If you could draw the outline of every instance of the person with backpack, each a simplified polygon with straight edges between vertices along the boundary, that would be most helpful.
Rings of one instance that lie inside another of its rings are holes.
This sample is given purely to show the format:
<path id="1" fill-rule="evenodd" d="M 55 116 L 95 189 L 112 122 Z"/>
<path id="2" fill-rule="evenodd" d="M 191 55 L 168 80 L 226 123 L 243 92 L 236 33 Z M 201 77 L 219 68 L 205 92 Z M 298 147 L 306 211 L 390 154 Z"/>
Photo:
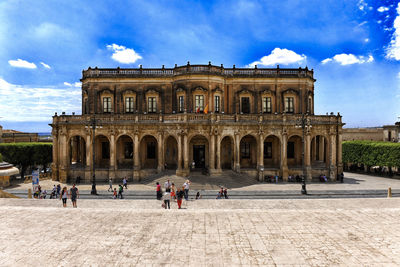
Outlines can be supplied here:
<path id="1" fill-rule="evenodd" d="M 119 184 L 119 188 L 118 197 L 121 199 L 123 199 L 123 194 L 122 196 L 123 190 L 123 186 Z"/>

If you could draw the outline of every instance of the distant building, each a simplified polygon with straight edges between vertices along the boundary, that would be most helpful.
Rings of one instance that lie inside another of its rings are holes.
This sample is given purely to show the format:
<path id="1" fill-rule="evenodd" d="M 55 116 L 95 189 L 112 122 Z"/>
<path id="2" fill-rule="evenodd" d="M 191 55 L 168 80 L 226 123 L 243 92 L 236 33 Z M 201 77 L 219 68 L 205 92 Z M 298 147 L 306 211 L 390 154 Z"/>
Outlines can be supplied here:
<path id="1" fill-rule="evenodd" d="M 314 71 L 307 68 L 288 69 L 272 68 L 227 68 L 210 65 L 188 65 L 169 68 L 146 69 L 141 67 L 136 69 L 89 69 L 83 71 L 82 84 L 82 115 L 55 115 L 52 122 L 53 150 L 53 162 L 52 167 L 53 179 L 63 181 L 74 179 L 79 176 L 88 183 L 93 175 L 93 164 L 97 181 L 106 181 L 109 177 L 116 178 L 126 177 L 137 180 L 167 169 L 175 169 L 177 175 L 185 176 L 194 170 L 205 170 L 212 175 L 216 175 L 226 169 L 254 176 L 262 182 L 267 175 L 279 175 L 286 181 L 289 175 L 302 175 L 304 169 L 307 179 L 324 174 L 334 180 L 342 170 L 342 122 L 340 114 L 314 115 Z M 302 152 L 304 146 L 304 162 Z"/>
<path id="2" fill-rule="evenodd" d="M 38 134 L 39 133 L 28 133 L 12 130 L 2 130 L 1 141 L 1 142 L 5 143 L 9 143 L 28 142 L 38 142 L 39 139 Z"/>
<path id="3" fill-rule="evenodd" d="M 381 141 L 400 142 L 400 122 L 397 122 L 393 125 L 387 125 L 380 127 L 356 128 L 343 128 L 343 141 L 365 140 L 370 141 Z"/>

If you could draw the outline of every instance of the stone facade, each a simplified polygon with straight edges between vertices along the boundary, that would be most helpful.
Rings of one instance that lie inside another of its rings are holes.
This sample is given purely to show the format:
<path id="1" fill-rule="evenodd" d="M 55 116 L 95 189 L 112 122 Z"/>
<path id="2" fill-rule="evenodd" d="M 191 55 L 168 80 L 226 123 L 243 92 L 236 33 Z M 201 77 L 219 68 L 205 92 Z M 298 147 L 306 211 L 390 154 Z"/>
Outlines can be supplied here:
<path id="1" fill-rule="evenodd" d="M 97 180 L 105 181 L 110 177 L 118 179 L 124 177 L 137 180 L 166 169 L 175 169 L 177 175 L 186 176 L 193 170 L 205 170 L 212 175 L 219 175 L 225 168 L 252 175 L 262 181 L 268 175 L 280 175 L 285 180 L 291 175 L 306 173 L 307 179 L 324 174 L 333 179 L 342 171 L 341 148 L 343 123 L 340 115 L 314 115 L 314 83 L 313 70 L 303 69 L 259 69 L 226 68 L 212 65 L 192 65 L 188 65 L 171 68 L 147 69 L 141 67 L 137 69 L 89 69 L 83 71 L 82 84 L 82 115 L 54 115 L 52 124 L 53 148 L 53 179 L 64 181 L 79 176 L 88 183 L 93 175 L 93 166 Z M 304 163 L 302 158 L 304 148 Z"/>
<path id="2" fill-rule="evenodd" d="M 383 141 L 383 137 L 384 131 L 382 127 L 372 127 L 370 128 L 343 128 L 343 141 L 365 140 L 372 141 Z"/>

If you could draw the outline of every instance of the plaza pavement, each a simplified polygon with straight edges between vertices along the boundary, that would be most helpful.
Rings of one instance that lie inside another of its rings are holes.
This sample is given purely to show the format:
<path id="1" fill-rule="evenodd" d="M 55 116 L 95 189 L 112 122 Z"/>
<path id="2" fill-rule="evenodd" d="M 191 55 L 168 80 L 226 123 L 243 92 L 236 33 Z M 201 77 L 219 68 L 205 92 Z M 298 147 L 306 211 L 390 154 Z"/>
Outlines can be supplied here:
<path id="1" fill-rule="evenodd" d="M 184 202 L 185 209 L 178 210 L 174 202 L 171 210 L 165 210 L 160 207 L 160 200 L 78 200 L 78 209 L 73 209 L 69 200 L 67 208 L 62 208 L 60 200 L 12 199 L 0 199 L 0 266 L 26 266 L 30 265 L 59 266 L 151 266 L 258 266 L 400 266 L 400 198 L 380 199 L 357 199 L 246 200 L 201 200 Z"/>
<path id="2" fill-rule="evenodd" d="M 192 198 L 198 190 L 206 198 L 215 198 L 217 190 L 222 186 L 229 189 L 228 191 L 231 198 L 292 198 L 352 197 L 385 197 L 390 186 L 394 196 L 400 196 L 400 180 L 363 174 L 351 173 L 345 173 L 344 183 L 333 182 L 325 183 L 315 182 L 307 183 L 308 196 L 302 196 L 300 192 L 302 186 L 298 183 L 259 183 L 255 179 L 244 177 L 243 178 L 236 174 L 231 177 L 226 177 L 201 176 L 193 177 L 190 192 Z M 160 182 L 162 186 L 168 178 L 178 186 L 182 185 L 186 178 L 173 175 L 169 175 L 137 183 L 128 183 L 128 190 L 124 189 L 124 197 L 131 199 L 155 199 L 155 182 Z M 91 184 L 79 184 L 78 187 L 83 198 L 111 198 L 111 193 L 107 192 L 108 184 L 97 184 L 97 190 L 100 195 L 95 197 L 90 195 Z M 26 197 L 28 188 L 31 188 L 31 183 L 19 183 L 7 189 L 7 192 L 15 194 L 21 197 Z M 53 185 L 59 183 L 49 180 L 40 181 L 41 186 L 50 194 Z M 61 184 L 61 186 L 71 187 L 71 184 Z M 113 186 L 117 187 L 118 183 Z"/>

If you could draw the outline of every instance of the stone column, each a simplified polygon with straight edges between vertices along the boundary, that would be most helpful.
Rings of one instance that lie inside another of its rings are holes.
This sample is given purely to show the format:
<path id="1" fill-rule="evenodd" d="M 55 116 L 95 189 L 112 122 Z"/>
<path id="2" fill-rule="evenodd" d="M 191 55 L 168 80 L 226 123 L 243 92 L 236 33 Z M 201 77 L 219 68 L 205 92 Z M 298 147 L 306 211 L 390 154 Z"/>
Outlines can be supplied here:
<path id="1" fill-rule="evenodd" d="M 181 176 L 182 174 L 182 141 L 181 134 L 178 134 L 177 146 L 178 152 L 178 159 L 177 166 L 176 175 Z"/>
<path id="2" fill-rule="evenodd" d="M 160 172 L 164 170 L 164 159 L 163 155 L 164 153 L 164 146 L 163 137 L 162 133 L 159 133 L 158 140 L 157 145 L 158 143 L 158 150 L 157 148 L 158 156 L 158 168 L 157 166 L 158 172 Z"/>
<path id="3" fill-rule="evenodd" d="M 135 182 L 136 181 L 140 181 L 140 163 L 139 146 L 139 137 L 137 133 L 135 133 L 134 136 L 134 169 L 133 174 Z"/>
<path id="4" fill-rule="evenodd" d="M 329 170 L 330 168 L 329 174 L 331 181 L 335 181 L 337 177 L 336 157 L 336 152 L 337 154 L 336 147 L 336 136 L 335 134 L 331 134 L 329 137 L 330 148 L 329 155 L 330 153 L 329 162 Z"/>
<path id="5" fill-rule="evenodd" d="M 316 149 L 316 137 L 314 137 L 312 141 L 312 157 L 311 161 L 316 161 L 316 152 L 317 154 Z"/>
<path id="6" fill-rule="evenodd" d="M 52 132 L 53 142 L 53 148 L 52 153 L 53 161 L 51 165 L 52 169 L 52 180 L 54 181 L 58 181 L 59 179 L 58 171 L 59 165 L 58 167 L 59 160 L 58 143 L 59 141 L 58 136 L 58 132 L 57 130 L 53 130 Z"/>
<path id="7" fill-rule="evenodd" d="M 217 172 L 221 172 L 222 171 L 221 168 L 221 150 L 220 152 L 221 148 L 221 136 L 219 133 L 217 136 L 216 153 L 216 170 Z"/>
<path id="8" fill-rule="evenodd" d="M 67 182 L 67 142 L 67 138 L 65 133 L 61 133 L 60 138 L 60 176 L 59 178 L 60 182 L 64 183 Z"/>
<path id="9" fill-rule="evenodd" d="M 236 172 L 240 172 L 240 138 L 239 133 L 235 133 L 235 149 L 234 153 L 235 157 L 235 170 Z"/>
<path id="10" fill-rule="evenodd" d="M 342 134 L 340 133 L 338 133 L 337 151 L 337 164 L 338 172 L 339 174 L 343 172 L 342 154 Z"/>
<path id="11" fill-rule="evenodd" d="M 92 174 L 91 172 L 93 168 L 92 167 L 93 162 L 92 161 L 92 138 L 90 134 L 87 134 L 86 139 L 86 165 L 85 178 L 85 182 L 90 182 L 92 178 Z"/>
<path id="12" fill-rule="evenodd" d="M 311 159 L 311 138 L 310 133 L 306 133 L 305 138 L 305 158 L 306 178 L 309 182 L 310 181 L 312 180 L 312 176 Z"/>
<path id="13" fill-rule="evenodd" d="M 110 162 L 109 173 L 109 177 L 113 178 L 117 178 L 115 176 L 116 156 L 115 150 L 116 152 L 115 145 L 115 135 L 112 133 L 110 136 Z"/>
<path id="14" fill-rule="evenodd" d="M 71 162 L 79 162 L 78 161 L 78 143 L 76 139 L 78 137 L 74 136 L 76 137 L 71 137 L 70 142 L 72 143 L 67 146 L 72 150 L 71 153 Z M 69 160 L 69 158 L 67 159 Z"/>
<path id="15" fill-rule="evenodd" d="M 319 136 L 319 152 L 318 150 L 319 156 L 319 161 L 324 161 L 324 156 L 326 152 L 324 151 L 325 149 L 325 145 L 324 147 L 325 142 L 324 139 L 326 139 L 322 136 Z"/>
<path id="16" fill-rule="evenodd" d="M 264 136 L 263 134 L 259 134 L 259 146 L 258 161 L 258 177 L 259 181 L 264 181 Z"/>
<path id="17" fill-rule="evenodd" d="M 284 181 L 287 181 L 288 177 L 288 173 L 287 158 L 287 133 L 283 133 L 282 136 L 281 156 L 280 168 L 281 170 L 281 175 Z"/>
<path id="18" fill-rule="evenodd" d="M 183 163 L 184 161 L 183 168 L 183 174 L 185 175 L 189 175 L 190 171 L 189 166 L 189 149 L 188 136 L 189 135 L 185 134 L 183 136 L 183 151 L 184 149 L 183 158 Z"/>
<path id="19" fill-rule="evenodd" d="M 210 173 L 213 173 L 215 170 L 215 135 L 212 133 L 210 136 L 209 154 L 209 167 Z"/>

